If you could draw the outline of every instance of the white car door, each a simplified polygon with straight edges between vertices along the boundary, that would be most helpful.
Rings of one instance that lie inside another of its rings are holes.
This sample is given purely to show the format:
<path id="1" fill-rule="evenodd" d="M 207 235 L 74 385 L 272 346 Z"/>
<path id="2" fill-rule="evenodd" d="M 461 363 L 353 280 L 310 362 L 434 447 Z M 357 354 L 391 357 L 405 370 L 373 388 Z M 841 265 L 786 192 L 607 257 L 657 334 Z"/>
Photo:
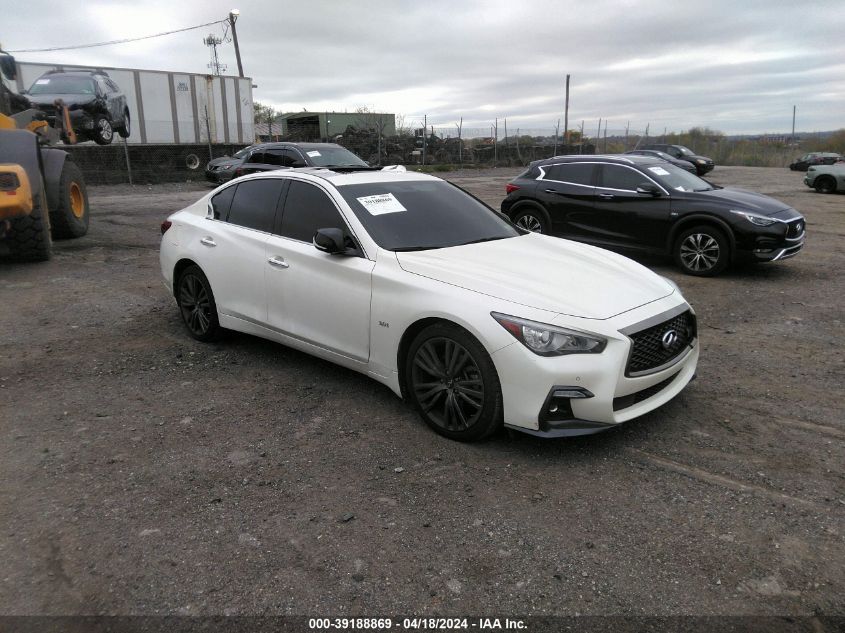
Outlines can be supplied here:
<path id="1" fill-rule="evenodd" d="M 273 225 L 278 202 L 284 181 L 277 179 L 256 179 L 231 185 L 212 198 L 213 218 L 201 223 L 202 229 L 196 236 L 201 246 L 193 249 L 199 253 L 198 263 L 209 279 L 219 313 L 262 324 L 266 322 L 267 312 L 264 282 L 266 263 L 266 243 Z"/>
<path id="2" fill-rule="evenodd" d="M 282 209 L 281 217 L 267 243 L 267 263 L 266 280 L 269 326 L 291 336 L 363 363 L 369 359 L 371 278 L 375 262 L 365 258 L 362 253 L 358 256 L 331 255 L 317 250 L 312 243 L 314 233 L 321 228 L 340 228 L 347 236 L 351 234 L 338 209 L 326 192 L 315 184 L 291 179 Z"/>

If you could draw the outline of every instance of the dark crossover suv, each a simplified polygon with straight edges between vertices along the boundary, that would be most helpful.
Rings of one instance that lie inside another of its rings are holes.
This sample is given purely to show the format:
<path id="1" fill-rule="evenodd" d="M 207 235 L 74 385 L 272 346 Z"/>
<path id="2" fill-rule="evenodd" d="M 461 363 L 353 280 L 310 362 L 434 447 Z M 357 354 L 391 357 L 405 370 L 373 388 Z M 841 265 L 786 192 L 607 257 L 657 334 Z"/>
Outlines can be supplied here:
<path id="1" fill-rule="evenodd" d="M 368 164 L 352 152 L 337 144 L 329 143 L 312 143 L 275 142 L 254 145 L 240 151 L 231 159 L 216 159 L 208 164 L 206 171 L 206 179 L 219 183 L 247 174 L 284 168 L 311 167 L 369 168 Z"/>
<path id="2" fill-rule="evenodd" d="M 666 153 L 658 150 L 633 150 L 624 153 L 628 155 L 634 155 L 647 156 L 659 158 L 691 173 L 697 174 L 697 170 L 695 165 L 689 161 L 677 159 Z"/>
<path id="3" fill-rule="evenodd" d="M 718 275 L 733 261 L 744 259 L 755 261 L 778 261 L 795 255 L 804 247 L 805 219 L 796 210 L 777 200 L 751 191 L 719 187 L 659 159 L 639 156 L 560 156 L 535 162 L 506 187 L 507 195 L 500 208 L 518 227 L 537 232 L 546 233 L 607 248 L 670 255 L 685 273 L 701 276 Z"/>
<path id="4" fill-rule="evenodd" d="M 688 148 L 682 145 L 666 144 L 647 144 L 640 149 L 655 150 L 664 152 L 679 160 L 689 161 L 695 167 L 697 175 L 701 176 L 713 170 L 715 166 L 714 161 L 708 157 L 698 155 Z"/>
<path id="5" fill-rule="evenodd" d="M 76 133 L 101 145 L 111 144 L 115 132 L 125 139 L 130 135 L 130 116 L 125 95 L 106 72 L 80 71 L 49 71 L 36 80 L 25 94 L 33 106 L 47 115 L 47 119 L 53 123 L 57 113 L 55 101 L 60 98 L 68 107 L 71 123 Z"/>

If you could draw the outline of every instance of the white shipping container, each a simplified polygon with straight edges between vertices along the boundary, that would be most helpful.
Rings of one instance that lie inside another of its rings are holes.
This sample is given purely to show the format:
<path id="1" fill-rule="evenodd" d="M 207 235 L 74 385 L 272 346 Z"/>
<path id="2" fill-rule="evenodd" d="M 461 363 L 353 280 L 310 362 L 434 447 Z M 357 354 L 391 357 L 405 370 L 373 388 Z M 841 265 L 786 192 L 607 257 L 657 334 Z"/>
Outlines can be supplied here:
<path id="1" fill-rule="evenodd" d="M 23 62 L 17 62 L 18 77 L 12 88 L 19 92 L 29 89 L 34 81 L 49 70 L 78 70 L 105 71 L 126 95 L 131 121 L 131 133 L 127 141 L 131 143 L 169 143 L 184 144 L 207 143 L 253 143 L 255 138 L 253 114 L 252 79 L 229 76 L 219 76 L 150 70 Z"/>

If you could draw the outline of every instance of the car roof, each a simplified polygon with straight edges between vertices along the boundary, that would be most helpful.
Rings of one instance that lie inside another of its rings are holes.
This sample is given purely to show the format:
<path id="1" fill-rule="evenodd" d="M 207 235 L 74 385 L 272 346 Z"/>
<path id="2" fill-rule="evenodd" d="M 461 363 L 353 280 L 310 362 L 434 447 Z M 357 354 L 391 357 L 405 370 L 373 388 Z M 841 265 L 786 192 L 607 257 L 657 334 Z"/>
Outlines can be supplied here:
<path id="1" fill-rule="evenodd" d="M 109 77 L 108 73 L 104 71 L 84 70 L 62 70 L 54 69 L 46 72 L 41 76 L 44 77 L 50 75 L 78 76 L 91 77 L 98 76 Z"/>
<path id="2" fill-rule="evenodd" d="M 405 181 L 445 181 L 432 175 L 416 172 L 386 170 L 342 172 L 337 172 L 327 168 L 319 167 L 303 167 L 260 172 L 242 177 L 244 179 L 250 179 L 263 177 L 284 178 L 292 178 L 306 180 L 312 180 L 319 179 L 338 187 L 349 185 L 377 183 L 385 183 Z"/>
<path id="3" fill-rule="evenodd" d="M 603 162 L 619 164 L 638 165 L 645 164 L 652 165 L 656 162 L 665 163 L 662 159 L 653 156 L 608 154 L 598 154 L 596 155 L 562 155 L 536 161 L 533 165 L 544 165 L 568 163 L 599 162 Z"/>
<path id="4" fill-rule="evenodd" d="M 340 148 L 345 149 L 341 145 L 334 143 L 301 142 L 294 142 L 285 141 L 281 142 L 267 142 L 256 145 L 253 147 L 270 148 L 297 147 L 303 149 L 310 149 L 314 150 L 324 148 Z"/>

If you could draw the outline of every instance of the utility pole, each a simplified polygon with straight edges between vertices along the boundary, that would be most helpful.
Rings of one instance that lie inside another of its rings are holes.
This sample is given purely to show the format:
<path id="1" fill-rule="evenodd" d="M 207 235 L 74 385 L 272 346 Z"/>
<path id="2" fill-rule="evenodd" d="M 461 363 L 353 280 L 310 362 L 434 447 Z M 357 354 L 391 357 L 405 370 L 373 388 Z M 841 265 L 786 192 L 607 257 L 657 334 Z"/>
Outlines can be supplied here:
<path id="1" fill-rule="evenodd" d="M 628 143 L 629 133 L 630 121 L 627 121 L 626 125 L 625 134 L 625 151 L 628 151 Z"/>
<path id="2" fill-rule="evenodd" d="M 424 115 L 423 139 L 423 145 L 422 164 L 425 165 L 426 163 L 426 157 L 427 135 L 428 131 L 427 120 L 427 115 Z"/>
<path id="3" fill-rule="evenodd" d="M 607 126 L 608 122 L 609 121 L 605 120 L 604 129 L 604 146 L 603 153 L 607 154 Z"/>
<path id="4" fill-rule="evenodd" d="M 559 132 L 560 124 L 560 119 L 558 119 L 557 122 L 555 129 L 554 147 L 553 156 L 557 156 L 557 148 Z"/>
<path id="5" fill-rule="evenodd" d="M 795 129 L 796 113 L 797 107 L 795 104 L 793 107 L 792 128 L 792 132 L 790 140 L 790 144 L 795 142 Z"/>
<path id="6" fill-rule="evenodd" d="M 495 129 L 494 138 L 494 166 L 497 166 L 498 160 L 498 149 L 497 145 L 498 141 L 498 120 L 496 116 L 495 120 L 495 124 L 494 129 Z"/>
<path id="7" fill-rule="evenodd" d="M 599 150 L 599 145 L 601 138 L 602 122 L 602 118 L 599 119 L 599 120 L 596 138 L 596 150 Z"/>
<path id="8" fill-rule="evenodd" d="M 584 136 L 585 120 L 584 122 L 583 119 L 580 127 L 579 150 L 579 154 L 583 153 Z"/>
<path id="9" fill-rule="evenodd" d="M 568 73 L 566 76 L 566 84 L 565 105 L 564 128 L 564 135 L 565 145 L 568 146 L 569 144 L 568 113 L 569 107 L 570 81 L 570 76 Z"/>
<path id="10" fill-rule="evenodd" d="M 243 78 L 244 76 L 236 30 L 235 23 L 239 15 L 239 9 L 232 9 L 229 14 L 229 20 L 232 32 L 233 43 L 234 45 L 238 69 L 239 73 L 239 77 Z"/>

